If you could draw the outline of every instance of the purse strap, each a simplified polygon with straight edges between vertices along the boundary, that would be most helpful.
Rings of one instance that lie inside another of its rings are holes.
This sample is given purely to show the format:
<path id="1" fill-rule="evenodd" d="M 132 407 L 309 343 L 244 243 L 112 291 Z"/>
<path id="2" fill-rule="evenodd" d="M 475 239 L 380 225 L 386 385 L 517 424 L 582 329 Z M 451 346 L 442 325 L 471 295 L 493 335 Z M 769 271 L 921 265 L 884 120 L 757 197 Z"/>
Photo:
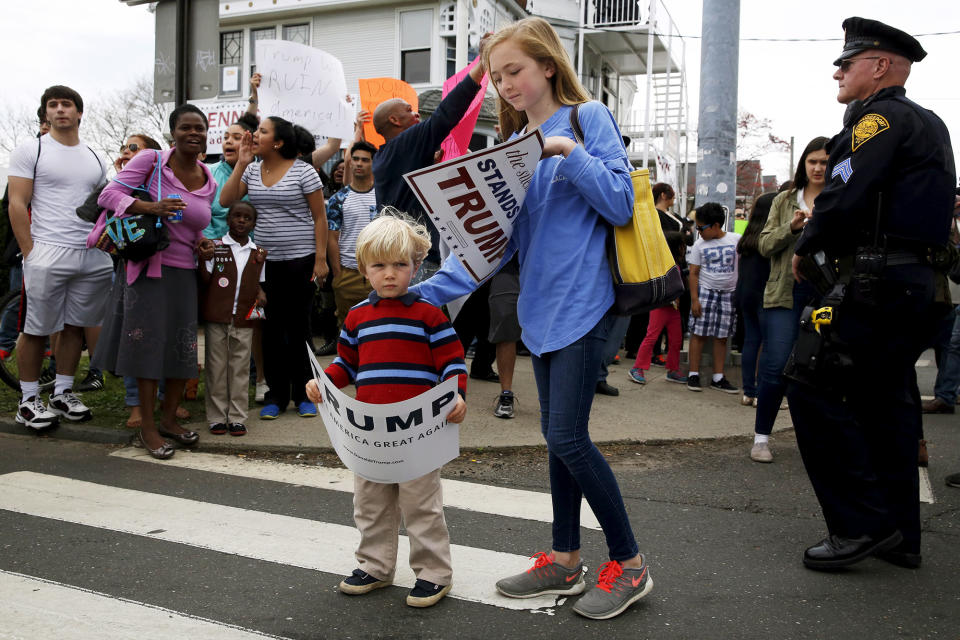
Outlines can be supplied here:
<path id="1" fill-rule="evenodd" d="M 584 133 L 579 120 L 579 115 L 578 117 L 580 103 L 572 105 L 570 113 L 570 125 L 576 140 L 579 144 L 584 146 Z"/>

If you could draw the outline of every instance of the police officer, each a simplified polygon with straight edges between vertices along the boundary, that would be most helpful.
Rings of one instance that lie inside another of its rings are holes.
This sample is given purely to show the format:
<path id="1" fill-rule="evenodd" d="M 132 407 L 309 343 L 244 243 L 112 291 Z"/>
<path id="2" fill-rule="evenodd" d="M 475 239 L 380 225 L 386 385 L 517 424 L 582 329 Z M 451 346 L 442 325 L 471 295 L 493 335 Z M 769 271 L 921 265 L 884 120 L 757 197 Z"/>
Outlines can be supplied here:
<path id="1" fill-rule="evenodd" d="M 948 131 L 939 117 L 906 98 L 904 86 L 913 64 L 927 55 L 915 37 L 877 21 L 855 17 L 844 20 L 845 44 L 833 76 L 839 83 L 838 101 L 847 105 L 843 130 L 829 142 L 828 184 L 815 202 L 813 214 L 797 242 L 793 264 L 795 276 L 802 279 L 801 257 L 819 255 L 828 266 L 835 265 L 841 287 L 834 288 L 832 323 L 823 327 L 823 350 L 812 373 L 792 377 L 787 393 L 801 456 L 824 514 L 829 536 L 804 552 L 804 566 L 819 570 L 839 569 L 873 555 L 903 567 L 918 568 L 921 562 L 917 447 L 922 418 L 914 366 L 949 307 L 944 275 L 934 267 L 934 250 L 947 245 L 954 199 L 955 169 Z M 799 340 L 793 356 L 802 351 Z"/>

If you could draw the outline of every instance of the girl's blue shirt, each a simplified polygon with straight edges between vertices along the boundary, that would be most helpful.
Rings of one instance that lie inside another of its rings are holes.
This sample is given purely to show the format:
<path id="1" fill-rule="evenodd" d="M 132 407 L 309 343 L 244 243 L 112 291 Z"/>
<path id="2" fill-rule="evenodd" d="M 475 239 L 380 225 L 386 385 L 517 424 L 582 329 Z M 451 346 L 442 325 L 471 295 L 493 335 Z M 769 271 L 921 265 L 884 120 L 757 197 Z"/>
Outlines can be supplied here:
<path id="1" fill-rule="evenodd" d="M 604 316 L 614 301 L 613 282 L 606 254 L 608 227 L 626 224 L 633 214 L 634 193 L 630 173 L 631 169 L 618 127 L 610 111 L 597 101 L 580 105 L 579 118 L 584 134 L 584 146 L 578 145 L 566 158 L 555 156 L 541 160 L 536 168 L 500 267 L 518 252 L 520 265 L 520 293 L 518 301 L 518 314 L 524 345 L 537 356 L 561 349 L 582 337 Z M 431 303 L 440 305 L 473 291 L 478 286 L 452 254 L 433 277 L 411 288 Z M 540 127 L 544 137 L 559 136 L 575 139 L 569 120 L 571 106 L 562 106 Z"/>

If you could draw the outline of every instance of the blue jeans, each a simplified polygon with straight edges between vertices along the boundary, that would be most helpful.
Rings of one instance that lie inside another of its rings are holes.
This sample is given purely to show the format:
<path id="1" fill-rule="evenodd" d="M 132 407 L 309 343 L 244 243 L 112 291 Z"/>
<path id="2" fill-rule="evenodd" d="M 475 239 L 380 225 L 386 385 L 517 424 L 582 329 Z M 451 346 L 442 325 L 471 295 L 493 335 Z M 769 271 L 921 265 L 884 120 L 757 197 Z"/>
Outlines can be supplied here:
<path id="1" fill-rule="evenodd" d="M 948 317 L 953 319 L 952 328 L 948 345 L 942 352 L 934 389 L 934 395 L 952 407 L 956 401 L 958 388 L 960 385 L 960 316 L 956 308 Z"/>
<path id="2" fill-rule="evenodd" d="M 761 330 L 762 296 L 755 296 L 756 300 L 750 299 L 742 301 L 740 310 L 744 325 L 744 335 L 741 358 L 742 386 L 744 395 L 754 399 L 758 396 L 757 375 L 757 366 L 762 334 Z"/>
<path id="3" fill-rule="evenodd" d="M 559 350 L 532 357 L 532 361 L 541 410 L 542 431 L 548 447 L 553 517 L 553 549 L 564 553 L 580 549 L 580 501 L 585 497 L 596 516 L 605 534 L 611 560 L 623 561 L 636 557 L 638 550 L 617 482 L 607 461 L 589 438 L 588 421 L 597 380 L 596 376 L 607 337 L 616 317 L 608 314 L 582 338 Z"/>
<path id="4" fill-rule="evenodd" d="M 795 309 L 777 308 L 764 308 L 760 315 L 763 349 L 759 359 L 759 381 L 757 398 L 758 402 L 755 420 L 755 433 L 768 436 L 772 431 L 785 391 L 785 384 L 782 373 L 797 337 L 799 321 L 799 313 Z"/>
<path id="5" fill-rule="evenodd" d="M 130 376 L 124 376 L 123 380 L 125 391 L 125 406 L 132 407 L 139 405 L 139 396 L 137 378 Z M 165 387 L 165 379 L 160 379 L 158 386 L 158 399 L 162 401 L 164 397 Z"/>
<path id="6" fill-rule="evenodd" d="M 613 315 L 601 356 L 598 378 L 597 382 L 605 382 L 609 373 L 608 367 L 613 361 L 619 350 L 630 324 L 631 316 L 621 316 Z"/>

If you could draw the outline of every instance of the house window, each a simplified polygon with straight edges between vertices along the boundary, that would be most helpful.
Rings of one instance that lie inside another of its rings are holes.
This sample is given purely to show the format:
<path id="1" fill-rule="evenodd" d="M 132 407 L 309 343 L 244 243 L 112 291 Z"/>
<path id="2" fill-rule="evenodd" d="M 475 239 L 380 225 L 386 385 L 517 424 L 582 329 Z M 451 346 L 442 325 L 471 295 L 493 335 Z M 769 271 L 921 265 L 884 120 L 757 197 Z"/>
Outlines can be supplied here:
<path id="1" fill-rule="evenodd" d="M 446 59 L 445 78 L 449 78 L 456 74 L 457 70 L 456 61 L 456 41 L 454 37 L 444 37 L 445 53 Z"/>
<path id="2" fill-rule="evenodd" d="M 400 41 L 401 79 L 411 84 L 430 82 L 432 29 L 433 23 L 433 12 L 430 8 L 426 10 L 406 11 L 400 13 Z"/>
<path id="3" fill-rule="evenodd" d="M 451 3 L 445 7 L 441 12 L 439 30 L 441 36 L 454 35 L 456 34 L 456 3 Z"/>
<path id="4" fill-rule="evenodd" d="M 243 55 L 243 31 L 238 31 L 220 32 L 220 82 L 219 93 L 223 95 L 240 94 L 240 71 Z"/>
<path id="5" fill-rule="evenodd" d="M 242 61 L 243 48 L 242 45 L 242 31 L 233 31 L 229 32 L 222 32 L 220 35 L 220 65 L 239 65 Z"/>
<path id="6" fill-rule="evenodd" d="M 299 43 L 305 45 L 309 45 L 309 24 L 297 24 L 295 25 L 284 25 L 282 28 L 282 40 Z"/>
<path id="7" fill-rule="evenodd" d="M 255 71 L 256 61 L 255 57 L 256 53 L 256 42 L 259 40 L 272 39 L 276 39 L 276 28 L 272 26 L 271 27 L 259 28 L 252 28 L 250 32 L 250 58 L 251 66 L 250 70 L 251 76 Z"/>

